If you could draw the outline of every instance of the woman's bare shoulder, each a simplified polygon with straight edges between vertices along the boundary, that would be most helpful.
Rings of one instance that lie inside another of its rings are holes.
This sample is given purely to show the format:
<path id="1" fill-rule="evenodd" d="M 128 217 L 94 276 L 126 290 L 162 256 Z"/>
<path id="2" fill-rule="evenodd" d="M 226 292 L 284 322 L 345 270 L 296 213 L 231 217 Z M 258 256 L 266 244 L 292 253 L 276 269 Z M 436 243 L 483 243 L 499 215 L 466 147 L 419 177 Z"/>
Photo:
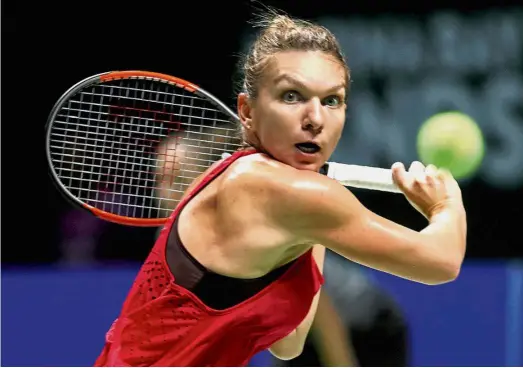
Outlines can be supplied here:
<path id="1" fill-rule="evenodd" d="M 353 198 L 352 194 L 337 182 L 317 172 L 300 170 L 275 160 L 265 154 L 254 154 L 238 159 L 230 168 L 221 184 L 223 193 L 230 199 L 245 197 L 249 198 L 250 202 L 262 206 L 269 213 L 276 214 L 275 208 L 287 207 L 283 214 L 296 212 L 301 213 L 313 207 L 321 206 L 321 202 L 336 200 L 341 200 L 345 197 Z"/>
<path id="2" fill-rule="evenodd" d="M 296 182 L 305 181 L 315 182 L 316 181 L 323 181 L 327 178 L 320 174 L 312 171 L 299 170 L 274 159 L 267 155 L 262 153 L 242 157 L 233 163 L 230 168 L 226 173 L 224 182 L 228 185 L 230 184 L 234 185 L 239 184 L 243 186 L 247 185 L 251 185 L 255 187 L 259 185 L 273 185 L 279 183 L 283 183 L 289 185 Z"/>

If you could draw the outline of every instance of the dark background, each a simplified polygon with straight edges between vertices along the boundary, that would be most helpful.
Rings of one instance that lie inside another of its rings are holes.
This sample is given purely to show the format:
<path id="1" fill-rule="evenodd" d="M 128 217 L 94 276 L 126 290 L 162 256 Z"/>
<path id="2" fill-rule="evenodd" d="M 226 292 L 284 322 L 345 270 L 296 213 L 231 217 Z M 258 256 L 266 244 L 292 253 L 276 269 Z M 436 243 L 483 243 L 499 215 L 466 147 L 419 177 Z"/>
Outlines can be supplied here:
<path id="1" fill-rule="evenodd" d="M 2 1 L 2 168 L 3 226 L 2 267 L 20 264 L 28 265 L 53 263 L 60 259 L 61 219 L 71 207 L 61 196 L 48 178 L 44 144 L 44 128 L 48 114 L 56 100 L 73 84 L 88 76 L 110 70 L 139 69 L 167 73 L 183 78 L 201 86 L 229 105 L 234 106 L 235 91 L 231 82 L 236 76 L 237 55 L 241 47 L 241 36 L 257 4 L 245 1 L 204 2 L 200 1 L 93 2 L 21 1 Z M 469 218 L 469 244 L 466 258 L 514 258 L 523 256 L 523 242 L 520 235 L 521 220 L 523 216 L 523 188 L 501 189 L 490 186 L 478 177 L 468 182 L 462 189 Z M 423 16 L 439 9 L 455 9 L 464 14 L 503 8 L 515 9 L 516 2 L 455 3 L 450 1 L 406 3 L 400 6 L 363 1 L 272 1 L 264 3 L 276 6 L 295 16 L 313 19 L 322 14 L 360 14 L 369 17 L 399 13 Z M 98 259 L 108 261 L 142 261 L 154 242 L 155 229 L 132 228 L 111 224 L 105 225 L 97 252 Z M 425 222 L 402 197 L 383 193 L 358 191 L 357 194 L 366 205 L 378 213 L 411 227 L 421 228 Z"/>

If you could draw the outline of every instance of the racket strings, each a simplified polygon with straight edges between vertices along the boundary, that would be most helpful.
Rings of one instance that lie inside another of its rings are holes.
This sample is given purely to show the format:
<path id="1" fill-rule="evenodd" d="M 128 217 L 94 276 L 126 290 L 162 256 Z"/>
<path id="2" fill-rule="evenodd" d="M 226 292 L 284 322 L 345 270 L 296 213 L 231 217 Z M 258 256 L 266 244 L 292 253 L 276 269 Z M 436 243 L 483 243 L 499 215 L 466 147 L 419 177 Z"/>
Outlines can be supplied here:
<path id="1" fill-rule="evenodd" d="M 90 133 L 89 131 L 81 131 L 73 129 L 56 127 L 56 130 L 64 132 L 62 133 L 57 133 L 53 132 L 53 136 L 64 138 L 64 144 L 76 144 L 76 141 L 72 142 L 65 140 L 69 135 L 74 134 L 78 138 L 89 139 L 96 144 L 85 144 L 86 146 L 97 147 L 100 142 L 105 142 L 108 136 L 112 136 L 111 133 L 99 133 L 96 135 L 104 139 L 96 138 L 91 138 L 86 135 Z M 209 144 L 216 144 L 216 138 L 222 138 L 229 139 L 230 137 L 226 135 L 206 133 L 204 131 L 199 133 L 191 133 L 183 140 L 188 144 L 193 142 L 192 146 L 199 147 L 202 143 Z M 157 143 L 166 136 L 159 134 L 153 132 L 149 134 L 155 138 L 151 140 L 146 138 L 136 137 L 137 141 L 135 142 L 136 147 L 151 148 L 150 142 Z M 111 132 L 129 133 L 129 129 L 119 129 L 115 128 Z M 216 149 L 222 151 L 222 153 L 226 151 L 225 147 L 217 146 Z M 67 122 L 58 120 L 56 121 L 65 125 L 71 125 Z M 84 125 L 83 128 L 89 129 L 89 125 Z M 131 124 L 122 123 L 123 126 L 127 125 L 131 127 Z M 82 127 L 82 124 L 77 124 L 76 127 Z M 201 137 L 202 138 L 196 138 L 196 134 Z"/>
<path id="2" fill-rule="evenodd" d="M 134 218 L 166 218 L 170 210 L 175 207 L 188 185 L 226 152 L 231 152 L 240 147 L 236 123 L 232 122 L 229 115 L 221 110 L 207 99 L 174 85 L 156 80 L 134 79 L 123 79 L 87 87 L 70 97 L 57 112 L 50 134 L 49 150 L 56 173 L 62 183 L 72 194 L 83 202 L 107 212 Z"/>

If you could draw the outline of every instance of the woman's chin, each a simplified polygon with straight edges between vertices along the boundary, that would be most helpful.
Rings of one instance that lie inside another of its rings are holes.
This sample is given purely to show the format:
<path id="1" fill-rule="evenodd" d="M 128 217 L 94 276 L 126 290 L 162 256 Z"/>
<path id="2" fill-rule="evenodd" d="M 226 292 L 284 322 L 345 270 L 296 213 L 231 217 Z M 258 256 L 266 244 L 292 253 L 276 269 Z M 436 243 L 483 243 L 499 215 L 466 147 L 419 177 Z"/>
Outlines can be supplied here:
<path id="1" fill-rule="evenodd" d="M 277 153 L 273 153 L 266 151 L 264 152 L 274 159 L 292 167 L 296 169 L 301 170 L 313 171 L 318 172 L 324 164 L 324 160 L 320 153 L 307 154 L 300 152 Z"/>
<path id="2" fill-rule="evenodd" d="M 299 170 L 303 170 L 312 171 L 318 172 L 323 165 L 323 160 L 319 156 L 314 159 L 313 160 L 309 159 L 306 160 L 294 158 L 285 163 Z"/>

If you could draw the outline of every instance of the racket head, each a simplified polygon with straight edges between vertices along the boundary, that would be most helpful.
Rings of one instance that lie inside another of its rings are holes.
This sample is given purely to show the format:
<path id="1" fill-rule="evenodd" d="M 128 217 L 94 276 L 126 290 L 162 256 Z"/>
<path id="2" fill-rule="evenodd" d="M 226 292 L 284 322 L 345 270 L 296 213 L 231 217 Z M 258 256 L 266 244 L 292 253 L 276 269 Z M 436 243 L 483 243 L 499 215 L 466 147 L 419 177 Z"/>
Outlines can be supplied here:
<path id="1" fill-rule="evenodd" d="M 234 151 L 241 147 L 238 118 L 234 112 L 212 95 L 195 84 L 174 76 L 146 71 L 133 70 L 101 73 L 87 78 L 75 84 L 60 97 L 51 110 L 46 126 L 46 152 L 50 175 L 59 190 L 69 201 L 103 219 L 120 224 L 134 226 L 162 226 L 191 182 L 215 162 L 221 159 L 223 153 Z"/>

